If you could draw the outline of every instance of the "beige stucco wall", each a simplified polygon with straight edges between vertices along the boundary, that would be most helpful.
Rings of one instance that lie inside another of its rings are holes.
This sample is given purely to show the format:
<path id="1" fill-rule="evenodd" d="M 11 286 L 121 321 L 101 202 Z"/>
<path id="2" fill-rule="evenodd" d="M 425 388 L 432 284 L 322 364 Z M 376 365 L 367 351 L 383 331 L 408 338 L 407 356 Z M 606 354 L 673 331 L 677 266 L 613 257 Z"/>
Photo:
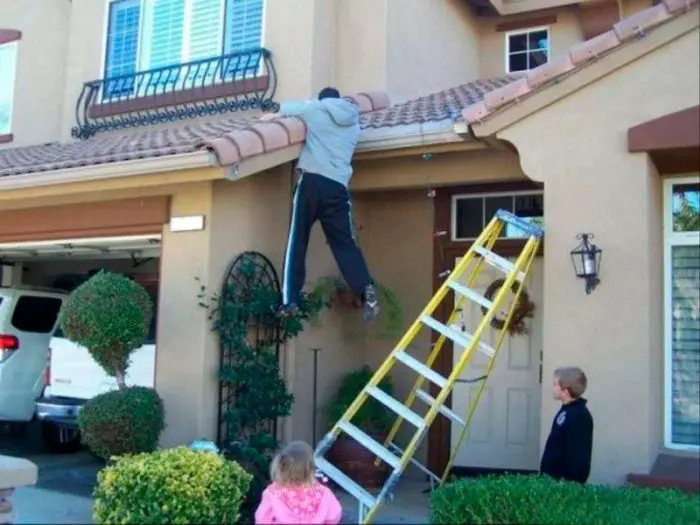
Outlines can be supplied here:
<path id="1" fill-rule="evenodd" d="M 479 22 L 471 13 L 463 0 L 435 0 L 428 2 L 421 0 L 389 0 L 387 16 L 386 65 L 386 85 L 380 87 L 390 93 L 393 100 L 397 102 L 425 95 L 461 84 L 479 77 Z"/>
<path id="2" fill-rule="evenodd" d="M 483 17 L 478 20 L 480 53 L 479 60 L 479 75 L 483 78 L 497 77 L 506 74 L 507 69 L 506 58 L 506 32 L 496 30 L 496 26 L 505 22 L 512 22 L 525 21 L 536 18 L 543 13 L 534 11 L 554 6 L 552 0 L 538 0 L 531 2 L 520 2 L 512 5 L 524 11 L 500 18 L 494 17 Z M 580 8 L 574 5 L 562 5 L 561 7 L 550 9 L 544 12 L 553 14 L 557 17 L 557 22 L 548 26 L 550 33 L 550 60 L 554 60 L 558 57 L 568 52 L 570 47 L 583 41 L 584 37 Z M 629 16 L 652 5 L 652 0 L 619 0 L 618 4 L 622 18 Z M 594 4 L 597 0 L 592 0 L 586 3 Z M 524 31 L 527 29 L 519 29 L 516 31 Z"/>
<path id="3" fill-rule="evenodd" d="M 427 191 L 431 187 L 461 184 L 480 184 L 524 179 L 524 175 L 520 166 L 517 155 L 507 150 L 480 149 L 471 151 L 436 153 L 428 160 L 423 160 L 419 152 L 414 155 L 394 158 L 361 160 L 355 163 L 356 172 L 350 184 L 351 189 L 358 192 L 368 191 L 396 190 L 419 187 Z"/>
<path id="4" fill-rule="evenodd" d="M 476 20 L 461 0 L 355 0 L 351 2 L 327 2 L 319 0 L 301 0 L 292 4 L 279 0 L 268 0 L 264 43 L 273 51 L 280 78 L 279 99 L 306 97 L 314 94 L 325 85 L 334 84 L 342 91 L 349 93 L 367 90 L 387 90 L 395 103 L 457 85 L 478 76 L 478 32 Z M 296 31 L 293 39 L 289 38 L 290 27 L 307 27 L 309 31 Z"/>
<path id="5" fill-rule="evenodd" d="M 67 42 L 71 8 L 70 2 L 38 2 L 34 0 L 3 0 L 0 4 L 0 28 L 18 30 L 22 32 L 22 38 L 18 42 L 11 134 L 15 135 L 12 143 L 0 144 L 0 149 L 53 141 L 58 138 L 61 128 L 61 116 L 63 100 L 61 87 L 65 79 Z"/>
<path id="6" fill-rule="evenodd" d="M 637 124 L 696 104 L 700 97 L 699 74 L 699 36 L 697 26 L 691 32 L 558 101 L 503 131 L 499 136 L 514 143 L 521 155 L 523 170 L 534 179 L 545 182 L 545 229 L 544 374 L 547 378 L 558 365 L 579 365 L 589 374 L 589 405 L 596 421 L 592 481 L 620 483 L 628 472 L 647 473 L 662 444 L 663 420 L 663 340 L 662 287 L 663 283 L 661 179 L 645 154 L 627 153 L 627 129 Z M 601 284 L 589 297 L 584 294 L 583 283 L 574 277 L 568 252 L 578 244 L 574 236 L 582 231 L 596 234 L 595 242 L 602 248 Z M 556 404 L 548 396 L 543 396 L 542 440 L 546 439 Z"/>

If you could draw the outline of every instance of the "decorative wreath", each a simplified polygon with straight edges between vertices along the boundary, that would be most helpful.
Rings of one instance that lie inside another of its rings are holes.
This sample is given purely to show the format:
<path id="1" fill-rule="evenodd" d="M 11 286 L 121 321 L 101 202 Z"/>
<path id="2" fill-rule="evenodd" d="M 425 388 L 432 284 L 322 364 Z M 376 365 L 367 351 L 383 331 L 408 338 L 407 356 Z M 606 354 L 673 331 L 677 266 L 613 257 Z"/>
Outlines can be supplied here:
<path id="1" fill-rule="evenodd" d="M 521 292 L 508 330 L 511 335 L 522 334 L 527 334 L 528 330 L 525 324 L 525 319 L 534 317 L 535 304 L 529 300 L 529 296 L 524 286 Z M 505 279 L 497 279 L 490 284 L 486 290 L 484 295 L 488 300 L 492 300 L 498 291 L 505 283 Z M 494 316 L 490 323 L 493 328 L 501 330 L 504 328 L 506 320 Z M 518 283 L 514 282 L 511 287 L 511 291 L 515 294 L 518 288 Z M 485 307 L 481 307 L 482 314 L 486 314 L 488 311 Z"/>

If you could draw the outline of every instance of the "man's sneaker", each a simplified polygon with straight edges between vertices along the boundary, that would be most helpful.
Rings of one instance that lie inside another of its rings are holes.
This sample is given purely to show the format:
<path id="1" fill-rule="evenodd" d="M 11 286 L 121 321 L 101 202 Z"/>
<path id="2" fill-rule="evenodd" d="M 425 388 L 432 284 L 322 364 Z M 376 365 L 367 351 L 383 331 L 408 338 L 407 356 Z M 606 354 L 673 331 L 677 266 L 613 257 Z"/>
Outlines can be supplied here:
<path id="1" fill-rule="evenodd" d="M 365 287 L 363 307 L 363 315 L 365 322 L 370 322 L 378 316 L 380 310 L 378 297 L 376 289 L 373 285 L 370 284 Z"/>
<path id="2" fill-rule="evenodd" d="M 289 304 L 285 305 L 282 305 L 277 312 L 276 316 L 281 319 L 284 318 L 288 318 L 293 316 L 297 314 L 299 310 L 298 306 L 295 304 Z"/>

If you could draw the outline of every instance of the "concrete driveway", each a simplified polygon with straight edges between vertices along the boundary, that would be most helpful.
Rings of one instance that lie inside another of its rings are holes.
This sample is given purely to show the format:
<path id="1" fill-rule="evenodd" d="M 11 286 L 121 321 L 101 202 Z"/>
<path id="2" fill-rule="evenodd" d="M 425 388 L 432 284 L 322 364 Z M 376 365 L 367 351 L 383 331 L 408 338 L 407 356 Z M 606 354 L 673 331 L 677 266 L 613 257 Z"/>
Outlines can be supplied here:
<path id="1" fill-rule="evenodd" d="M 36 487 L 18 489 L 13 497 L 13 504 L 16 510 L 16 524 L 92 524 L 92 501 L 91 497 L 97 474 L 104 464 L 86 451 L 69 454 L 52 454 L 45 449 L 41 441 L 38 425 L 33 424 L 24 437 L 11 437 L 0 428 L 0 454 L 27 458 L 37 464 L 39 471 L 39 479 Z M 377 517 L 377 523 L 396 524 L 428 524 L 428 507 L 427 498 L 423 491 L 429 484 L 409 474 L 402 479 L 397 486 L 394 500 L 385 502 Z M 338 496 L 344 508 L 343 523 L 357 523 L 357 502 L 345 493 Z"/>
<path id="2" fill-rule="evenodd" d="M 18 489 L 13 496 L 13 505 L 16 510 L 16 524 L 87 524 L 92 523 L 92 501 L 91 496 L 98 470 L 102 467 L 102 463 L 89 453 L 85 451 L 69 454 L 52 454 L 46 451 L 41 441 L 38 425 L 32 423 L 25 436 L 12 436 L 7 433 L 5 428 L 0 427 L 0 454 L 26 458 L 34 462 L 39 467 L 39 477 L 37 486 Z"/>

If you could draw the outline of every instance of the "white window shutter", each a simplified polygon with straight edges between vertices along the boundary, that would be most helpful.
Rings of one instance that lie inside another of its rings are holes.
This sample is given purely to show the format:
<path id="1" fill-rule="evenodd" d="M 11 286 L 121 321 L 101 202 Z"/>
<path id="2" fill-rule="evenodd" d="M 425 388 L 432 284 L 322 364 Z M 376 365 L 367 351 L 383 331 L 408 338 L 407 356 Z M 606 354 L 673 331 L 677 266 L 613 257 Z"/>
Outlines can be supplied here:
<path id="1" fill-rule="evenodd" d="M 263 0 L 227 0 L 226 20 L 225 31 L 225 53 L 231 53 L 238 52 L 253 48 L 260 47 L 262 42 Z"/>
<path id="2" fill-rule="evenodd" d="M 235 53 L 243 53 L 262 47 L 263 0 L 227 0 L 226 16 L 224 30 L 224 53 L 228 54 Z M 259 73 L 261 58 L 260 52 L 254 51 L 234 58 L 228 62 L 225 73 L 226 80 L 232 80 L 254 76 Z"/>
<path id="3" fill-rule="evenodd" d="M 191 12 L 189 42 L 189 55 L 187 61 L 191 61 L 220 56 L 222 47 L 222 30 L 223 10 L 224 4 L 223 0 L 191 0 Z"/>
<path id="4" fill-rule="evenodd" d="M 144 45 L 145 69 L 150 69 L 178 65 L 182 62 L 183 34 L 185 19 L 185 2 L 181 0 L 147 0 L 146 5 L 146 27 L 144 31 Z"/>
<path id="5" fill-rule="evenodd" d="M 139 30 L 141 11 L 140 0 L 121 0 L 110 4 L 104 76 L 107 79 L 135 73 L 137 69 Z M 133 89 L 133 78 L 112 81 L 106 84 L 104 93 L 105 97 L 117 96 L 124 93 L 130 93 Z"/>

